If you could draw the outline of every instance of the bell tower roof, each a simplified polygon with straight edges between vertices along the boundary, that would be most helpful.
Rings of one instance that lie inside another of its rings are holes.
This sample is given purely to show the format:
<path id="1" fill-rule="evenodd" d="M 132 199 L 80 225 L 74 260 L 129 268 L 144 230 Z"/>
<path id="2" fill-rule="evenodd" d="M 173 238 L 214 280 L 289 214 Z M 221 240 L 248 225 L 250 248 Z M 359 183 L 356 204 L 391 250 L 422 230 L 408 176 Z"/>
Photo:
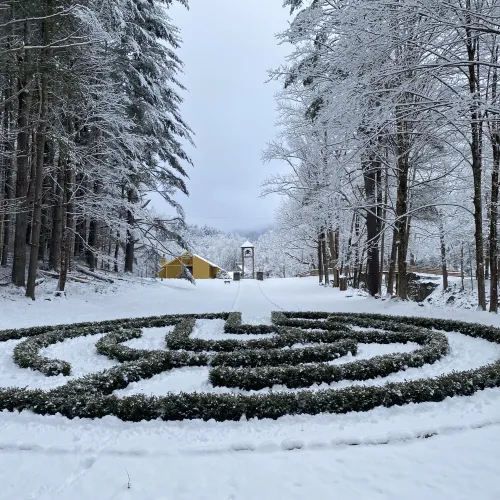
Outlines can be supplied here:
<path id="1" fill-rule="evenodd" d="M 254 248 L 254 245 L 247 240 L 242 246 L 241 244 L 241 248 Z"/>

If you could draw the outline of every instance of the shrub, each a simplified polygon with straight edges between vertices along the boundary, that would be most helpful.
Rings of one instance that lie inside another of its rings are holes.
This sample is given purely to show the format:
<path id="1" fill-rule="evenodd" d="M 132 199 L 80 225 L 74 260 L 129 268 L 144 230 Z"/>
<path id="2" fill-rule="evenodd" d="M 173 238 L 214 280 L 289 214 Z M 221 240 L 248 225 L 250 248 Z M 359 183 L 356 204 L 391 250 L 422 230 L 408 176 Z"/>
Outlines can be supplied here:
<path id="1" fill-rule="evenodd" d="M 272 333 L 276 332 L 276 328 L 271 325 L 246 325 L 242 324 L 242 316 L 240 312 L 232 312 L 228 314 L 228 316 L 224 328 L 224 333 L 243 334 L 265 334 Z"/>
<path id="2" fill-rule="evenodd" d="M 67 376 L 71 374 L 71 365 L 65 361 L 44 357 L 39 354 L 39 349 L 76 337 L 106 333 L 106 335 L 96 343 L 96 348 L 100 353 L 123 362 L 141 358 L 152 351 L 132 349 L 119 343 L 141 336 L 141 328 L 161 327 L 174 325 L 182 332 L 188 323 L 194 325 L 195 319 L 192 315 L 167 315 L 163 316 L 115 320 L 96 323 L 82 323 L 71 325 L 50 326 L 30 328 L 18 330 L 6 330 L 0 332 L 0 342 L 29 337 L 14 348 L 14 362 L 22 368 L 28 368 L 39 371 L 48 376 L 56 376 L 61 374 Z M 217 313 L 215 314 L 198 314 L 195 318 L 203 319 L 228 319 L 229 313 Z M 188 334 L 192 332 L 192 326 Z"/>
<path id="3" fill-rule="evenodd" d="M 266 366 L 258 365 L 254 368 L 233 368 L 226 366 L 212 368 L 209 377 L 210 382 L 215 386 L 235 387 L 246 390 L 258 390 L 276 385 L 283 385 L 289 388 L 302 388 L 323 383 L 329 384 L 343 380 L 366 380 L 378 377 L 385 377 L 393 373 L 410 368 L 414 368 L 433 363 L 449 352 L 448 340 L 444 334 L 438 333 L 417 331 L 414 335 L 406 334 L 401 338 L 402 333 L 394 337 L 398 339 L 392 342 L 402 341 L 406 342 L 413 341 L 425 346 L 410 353 L 400 353 L 377 356 L 367 360 L 360 360 L 340 365 L 333 365 L 323 364 L 278 366 L 270 364 Z M 376 342 L 387 343 L 391 342 L 390 334 L 375 331 L 369 332 L 360 332 L 354 331 L 350 333 L 357 342 Z"/>
<path id="4" fill-rule="evenodd" d="M 222 352 L 233 352 L 243 350 L 263 350 L 276 349 L 293 346 L 295 344 L 320 342 L 327 343 L 333 343 L 351 336 L 350 329 L 344 326 L 344 331 L 330 331 L 304 330 L 296 328 L 282 327 L 273 327 L 273 330 L 278 333 L 274 337 L 261 339 L 241 340 L 230 339 L 216 340 L 209 340 L 189 337 L 193 327 L 187 324 L 184 328 L 178 328 L 168 337 L 167 344 L 170 349 L 177 350 L 185 350 L 199 352 L 207 351 Z"/>
<path id="5" fill-rule="evenodd" d="M 207 315 L 179 315 L 28 329 L 0 331 L 0 340 L 28 338 L 16 347 L 15 357 L 20 366 L 37 367 L 46 374 L 67 373 L 67 366 L 55 364 L 39 355 L 39 348 L 76 336 L 105 333 L 99 344 L 104 353 L 126 362 L 107 370 L 73 380 L 51 391 L 12 388 L 0 389 L 0 410 L 19 411 L 28 409 L 41 414 L 61 414 L 71 418 L 79 417 L 98 418 L 112 414 L 123 420 L 135 421 L 160 418 L 164 420 L 195 419 L 238 420 L 243 416 L 250 418 L 277 418 L 284 415 L 366 411 L 379 406 L 389 406 L 442 400 L 446 397 L 468 395 L 487 387 L 500 387 L 500 361 L 474 370 L 457 372 L 435 378 L 384 384 L 380 386 L 355 386 L 342 389 L 306 390 L 294 393 L 274 392 L 266 394 L 171 394 L 158 398 L 139 396 L 119 398 L 112 394 L 115 390 L 125 388 L 130 383 L 151 377 L 164 371 L 187 366 L 212 366 L 212 373 L 224 373 L 230 378 L 243 373 L 245 384 L 261 383 L 254 373 L 260 372 L 276 380 L 300 387 L 325 379 L 354 378 L 361 380 L 433 361 L 448 351 L 446 336 L 430 329 L 461 333 L 500 344 L 500 330 L 492 327 L 449 320 L 362 314 L 296 313 L 273 313 L 275 338 L 246 341 L 210 341 L 202 346 L 189 337 L 195 318 L 229 319 L 230 313 Z M 336 366 L 325 365 L 318 362 L 322 356 L 335 355 L 341 347 L 355 348 L 356 342 L 418 342 L 422 347 L 411 353 L 393 354 Z M 176 327 L 167 340 L 201 347 L 219 347 L 219 354 L 187 352 L 181 347 L 174 351 L 150 351 L 129 349 L 121 343 L 140 334 L 139 328 L 172 325 Z M 322 343 L 311 348 L 276 350 L 297 343 L 310 341 Z M 284 366 L 288 355 L 291 363 L 315 358 L 312 365 Z M 322 331 L 310 329 L 313 322 L 322 322 Z M 353 330 L 349 325 L 357 325 L 371 330 Z"/>
<path id="6" fill-rule="evenodd" d="M 267 350 L 263 349 L 237 351 L 229 353 L 220 353 L 214 356 L 211 361 L 211 366 L 228 367 L 255 367 L 287 365 L 330 361 L 350 353 L 354 355 L 357 354 L 357 343 L 351 339 L 345 339 L 334 343 L 296 349 L 271 349 Z"/>

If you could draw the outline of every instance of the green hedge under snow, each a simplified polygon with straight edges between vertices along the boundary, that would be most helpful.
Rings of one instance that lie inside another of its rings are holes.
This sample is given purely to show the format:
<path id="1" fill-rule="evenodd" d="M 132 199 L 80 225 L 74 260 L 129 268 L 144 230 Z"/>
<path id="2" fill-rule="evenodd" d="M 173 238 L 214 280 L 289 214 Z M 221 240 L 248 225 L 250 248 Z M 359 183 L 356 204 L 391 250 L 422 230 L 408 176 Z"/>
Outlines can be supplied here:
<path id="1" fill-rule="evenodd" d="M 380 386 L 354 386 L 343 389 L 305 390 L 298 392 L 274 392 L 262 394 L 172 394 L 161 397 L 134 396 L 119 398 L 112 393 L 130 384 L 172 369 L 188 366 L 211 366 L 211 381 L 216 375 L 221 383 L 252 389 L 278 384 L 294 387 L 305 387 L 317 383 L 348 379 L 362 380 L 383 376 L 398 370 L 434 362 L 449 351 L 446 336 L 436 330 L 461 333 L 500 344 L 500 330 L 482 325 L 439 319 L 360 314 L 300 313 L 279 312 L 272 315 L 274 325 L 263 328 L 241 324 L 241 315 L 229 313 L 206 315 L 175 315 L 6 331 L 0 332 L 0 341 L 27 338 L 15 348 L 14 360 L 21 366 L 40 370 L 47 375 L 68 374 L 71 368 L 67 362 L 45 358 L 39 354 L 41 348 L 77 336 L 104 333 L 96 345 L 100 353 L 121 361 L 120 365 L 104 371 L 73 380 L 51 391 L 31 390 L 16 388 L 0 389 L 0 410 L 17 411 L 27 409 L 42 414 L 61 414 L 70 418 L 79 417 L 98 418 L 109 414 L 128 421 L 158 419 L 168 420 L 193 419 L 238 420 L 242 418 L 277 418 L 284 415 L 366 411 L 376 407 L 442 400 L 446 397 L 468 395 L 488 387 L 500 387 L 500 361 L 474 370 L 453 373 L 436 378 L 385 384 Z M 356 351 L 357 342 L 416 342 L 422 346 L 411 353 L 392 354 L 339 365 L 328 365 L 322 362 L 328 357 Z M 225 332 L 241 333 L 243 339 L 246 333 L 276 333 L 274 337 L 247 341 L 233 340 L 208 341 L 189 337 L 196 319 L 225 319 Z M 166 340 L 170 350 L 152 351 L 129 348 L 122 343 L 140 336 L 142 328 L 176 325 Z M 317 343 L 317 345 L 288 349 L 296 344 Z"/>

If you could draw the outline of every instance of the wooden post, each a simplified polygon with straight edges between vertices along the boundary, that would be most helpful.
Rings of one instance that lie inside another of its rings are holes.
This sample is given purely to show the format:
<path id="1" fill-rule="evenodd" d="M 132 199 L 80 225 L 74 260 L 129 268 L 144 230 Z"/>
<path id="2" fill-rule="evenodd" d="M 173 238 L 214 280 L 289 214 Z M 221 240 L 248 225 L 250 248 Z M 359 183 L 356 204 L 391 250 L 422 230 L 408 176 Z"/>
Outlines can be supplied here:
<path id="1" fill-rule="evenodd" d="M 339 276 L 339 285 L 340 291 L 347 291 L 347 279 L 345 276 L 341 276 L 340 278 Z"/>

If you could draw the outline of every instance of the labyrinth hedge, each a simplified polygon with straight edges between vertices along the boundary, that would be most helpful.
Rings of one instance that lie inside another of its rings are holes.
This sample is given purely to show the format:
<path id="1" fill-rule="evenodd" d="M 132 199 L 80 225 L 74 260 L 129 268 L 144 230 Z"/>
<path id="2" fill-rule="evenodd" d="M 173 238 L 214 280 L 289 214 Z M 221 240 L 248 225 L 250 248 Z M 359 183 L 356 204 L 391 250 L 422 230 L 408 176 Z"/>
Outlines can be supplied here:
<path id="1" fill-rule="evenodd" d="M 225 323 L 224 330 L 225 333 L 242 334 L 263 334 L 274 333 L 276 330 L 274 326 L 270 325 L 248 325 L 242 324 L 242 316 L 240 312 L 229 312 Z"/>
<path id="2" fill-rule="evenodd" d="M 181 330 L 186 327 L 190 333 L 196 319 L 227 319 L 230 313 L 220 313 L 216 314 L 198 314 L 195 319 L 192 315 L 172 315 L 126 319 L 98 322 L 91 322 L 68 325 L 47 326 L 13 330 L 0 331 L 0 342 L 20 339 L 26 337 L 28 338 L 15 346 L 13 360 L 21 367 L 40 371 L 48 376 L 62 375 L 71 375 L 70 365 L 65 361 L 47 358 L 40 355 L 39 350 L 44 347 L 72 338 L 102 333 L 106 333 L 103 342 L 99 342 L 98 351 L 110 357 L 122 361 L 119 357 L 121 352 L 124 358 L 129 355 L 131 359 L 123 359 L 123 361 L 138 359 L 140 355 L 134 356 L 130 351 L 138 351 L 144 354 L 152 351 L 134 350 L 118 344 L 127 340 L 140 337 L 142 328 L 162 327 L 175 325 L 176 329 Z M 114 350 L 112 344 L 118 345 Z"/>
<path id="3" fill-rule="evenodd" d="M 482 325 L 438 319 L 359 314 L 302 312 L 298 313 L 278 312 L 272 315 L 273 325 L 243 325 L 239 313 L 164 316 L 5 331 L 0 332 L 0 341 L 27 338 L 15 347 L 14 358 L 19 366 L 39 370 L 48 376 L 71 373 L 68 362 L 46 358 L 40 355 L 40 349 L 69 338 L 100 333 L 105 334 L 96 344 L 97 351 L 122 363 L 114 368 L 69 381 L 61 387 L 48 391 L 13 388 L 0 389 L 0 410 L 19 411 L 27 409 L 40 414 L 61 414 L 71 418 L 80 417 L 99 418 L 110 414 L 127 421 L 159 419 L 168 420 L 194 419 L 237 420 L 243 418 L 277 418 L 284 415 L 366 411 L 379 406 L 390 406 L 441 400 L 451 396 L 470 395 L 479 390 L 500 386 L 500 360 L 475 370 L 456 372 L 435 378 L 392 383 L 379 386 L 355 386 L 342 389 L 306 390 L 295 392 L 274 392 L 262 394 L 214 394 L 210 393 L 170 394 L 163 397 L 132 396 L 120 398 L 112 393 L 130 384 L 172 369 L 190 366 L 209 366 L 211 383 L 248 389 L 257 389 L 278 384 L 290 387 L 306 387 L 323 382 L 328 383 L 343 379 L 362 380 L 384 376 L 399 370 L 434 362 L 447 353 L 449 348 L 446 336 L 433 330 L 461 333 L 500 344 L 500 329 Z M 416 342 L 422 347 L 410 353 L 391 354 L 339 365 L 330 365 L 323 363 L 348 352 L 355 354 L 358 342 Z M 190 335 L 196 319 L 226 319 L 224 331 L 244 335 L 250 333 L 276 333 L 274 337 L 252 340 L 216 340 L 192 339 Z M 174 331 L 167 335 L 166 342 L 170 350 L 149 351 L 127 347 L 122 343 L 142 335 L 141 329 L 174 325 Z M 289 348 L 308 343 L 318 343 L 312 347 Z"/>
<path id="4" fill-rule="evenodd" d="M 294 349 L 268 349 L 270 350 L 259 349 L 239 351 L 228 353 L 220 353 L 214 356 L 211 360 L 211 366 L 230 367 L 250 367 L 273 366 L 304 363 L 317 363 L 330 361 L 349 354 L 356 355 L 358 350 L 357 343 L 351 339 L 345 339 L 334 343 Z"/>
<path id="5" fill-rule="evenodd" d="M 176 329 L 169 337 L 167 341 L 167 345 L 170 349 L 179 350 L 185 350 L 197 352 L 211 351 L 218 352 L 233 352 L 243 350 L 252 350 L 261 349 L 266 350 L 290 347 L 296 344 L 317 343 L 315 342 L 329 343 L 333 343 L 350 336 L 350 330 L 347 326 L 343 326 L 344 331 L 336 330 L 318 331 L 320 330 L 303 330 L 296 328 L 290 328 L 277 326 L 273 327 L 273 331 L 278 334 L 273 337 L 269 338 L 246 340 L 227 339 L 221 340 L 208 340 L 197 338 L 191 338 L 192 325 L 186 321 L 185 327 Z"/>
<path id="6" fill-rule="evenodd" d="M 416 368 L 433 363 L 449 352 L 448 338 L 443 334 L 436 332 L 416 331 L 413 336 L 409 334 L 395 334 L 393 342 L 405 342 L 413 341 L 425 346 L 411 353 L 390 354 L 381 356 L 377 356 L 367 360 L 360 360 L 340 365 L 319 364 L 290 366 L 274 366 L 270 364 L 253 368 L 240 368 L 218 367 L 211 370 L 209 380 L 214 386 L 235 387 L 246 390 L 258 390 L 276 385 L 283 385 L 289 388 L 302 388 L 323 383 L 329 384 L 343 380 L 366 380 L 378 377 L 384 377 L 396 372 L 410 368 Z M 389 343 L 391 334 L 376 331 L 366 332 L 353 331 L 348 334 L 354 338 L 347 343 L 355 346 L 354 340 L 365 343 Z"/>

